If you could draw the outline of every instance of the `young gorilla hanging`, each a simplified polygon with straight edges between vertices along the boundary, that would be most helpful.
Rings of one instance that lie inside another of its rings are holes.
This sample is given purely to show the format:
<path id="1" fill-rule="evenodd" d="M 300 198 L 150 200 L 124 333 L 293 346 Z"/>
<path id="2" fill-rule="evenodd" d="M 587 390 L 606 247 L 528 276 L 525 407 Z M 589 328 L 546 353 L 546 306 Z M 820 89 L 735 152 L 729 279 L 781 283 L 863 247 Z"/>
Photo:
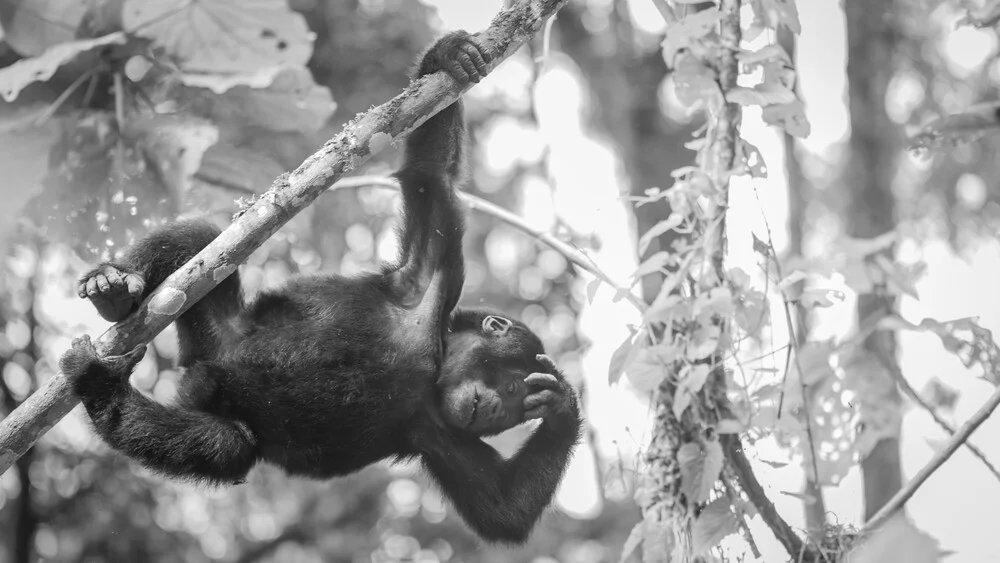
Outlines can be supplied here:
<path id="1" fill-rule="evenodd" d="M 381 272 L 347 278 L 333 275 L 298 277 L 248 303 L 243 302 L 238 274 L 233 274 L 176 321 L 180 345 L 179 364 L 186 368 L 176 407 L 157 404 L 134 389 L 127 379 L 146 349 L 142 345 L 126 355 L 100 358 L 87 336 L 76 340 L 60 362 L 99 433 L 107 443 L 151 469 L 168 475 L 215 483 L 239 483 L 259 460 L 279 465 L 291 474 L 321 479 L 349 474 L 382 459 L 420 459 L 467 522 L 483 539 L 523 543 L 555 492 L 579 435 L 581 422 L 574 392 L 544 352 L 541 342 L 525 325 L 489 311 L 455 308 L 465 279 L 461 245 L 465 225 L 454 187 L 462 167 L 464 127 L 461 103 L 457 101 L 408 135 L 405 162 L 397 174 L 404 194 L 399 263 L 385 265 Z M 81 278 L 78 289 L 108 321 L 120 321 L 152 290 L 220 233 L 205 222 L 180 222 L 154 232 L 130 247 L 120 261 L 102 264 Z M 485 75 L 490 56 L 465 32 L 445 35 L 422 57 L 417 77 L 444 69 L 460 83 L 477 82 Z M 517 454 L 507 461 L 480 439 L 538 417 L 543 422 Z"/>

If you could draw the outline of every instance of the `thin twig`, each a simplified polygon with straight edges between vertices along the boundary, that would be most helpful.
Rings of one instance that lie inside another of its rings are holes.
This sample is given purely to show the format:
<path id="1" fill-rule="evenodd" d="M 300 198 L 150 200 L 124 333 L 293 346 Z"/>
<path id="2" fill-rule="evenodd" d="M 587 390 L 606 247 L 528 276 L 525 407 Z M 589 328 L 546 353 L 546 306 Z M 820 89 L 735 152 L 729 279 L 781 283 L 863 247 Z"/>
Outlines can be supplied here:
<path id="1" fill-rule="evenodd" d="M 646 307 L 641 299 L 612 280 L 589 256 L 547 231 L 531 226 L 521 217 L 499 206 L 472 194 L 460 192 L 459 197 L 470 209 L 490 215 L 527 234 L 557 251 L 574 264 L 607 284 L 619 294 L 624 294 L 630 303 L 642 313 Z M 394 178 L 381 176 L 361 176 L 344 179 L 336 183 L 333 188 L 381 187 L 399 190 L 399 184 Z"/>
<path id="2" fill-rule="evenodd" d="M 871 533 L 895 514 L 913 495 L 932 474 L 947 461 L 956 450 L 967 441 L 970 435 L 985 421 L 1000 404 L 1000 388 L 997 388 L 984 405 L 969 419 L 961 426 L 945 447 L 941 450 L 871 518 L 865 524 L 860 533 L 865 534 Z"/>
<path id="3" fill-rule="evenodd" d="M 922 398 L 907 380 L 901 370 L 895 362 L 888 361 L 882 350 L 875 350 L 876 357 L 891 376 L 910 398 L 927 411 L 934 421 L 951 436 L 956 435 L 956 429 L 939 415 L 934 407 Z M 970 442 L 966 442 L 965 446 L 981 461 L 996 478 L 1000 481 L 1000 472 L 980 449 Z"/>

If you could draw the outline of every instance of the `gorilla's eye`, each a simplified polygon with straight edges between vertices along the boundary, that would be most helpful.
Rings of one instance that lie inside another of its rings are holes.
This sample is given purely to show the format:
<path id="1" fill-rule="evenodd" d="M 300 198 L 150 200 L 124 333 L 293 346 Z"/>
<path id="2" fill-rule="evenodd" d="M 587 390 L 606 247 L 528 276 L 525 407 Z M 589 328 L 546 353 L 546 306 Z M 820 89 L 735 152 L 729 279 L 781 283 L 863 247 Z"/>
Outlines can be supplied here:
<path id="1" fill-rule="evenodd" d="M 514 380 L 509 383 L 508 382 L 507 388 L 506 390 L 508 394 L 512 395 L 516 393 L 518 388 L 518 385 L 516 380 Z"/>
<path id="2" fill-rule="evenodd" d="M 512 325 L 511 321 L 507 319 L 492 315 L 490 315 L 483 319 L 482 325 L 483 331 L 487 333 L 494 333 L 500 335 L 506 334 Z"/>

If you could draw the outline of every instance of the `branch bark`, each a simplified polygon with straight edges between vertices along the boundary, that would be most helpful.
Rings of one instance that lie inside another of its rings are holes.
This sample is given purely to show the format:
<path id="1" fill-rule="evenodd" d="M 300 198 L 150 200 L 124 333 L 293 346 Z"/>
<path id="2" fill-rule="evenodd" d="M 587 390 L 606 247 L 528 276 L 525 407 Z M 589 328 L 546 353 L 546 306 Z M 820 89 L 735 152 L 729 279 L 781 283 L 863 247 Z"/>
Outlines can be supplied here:
<path id="1" fill-rule="evenodd" d="M 467 88 L 462 88 L 443 71 L 412 82 L 401 94 L 346 125 L 342 132 L 327 142 L 290 174 L 284 174 L 217 238 L 158 287 L 133 315 L 110 328 L 95 342 L 102 355 L 119 355 L 151 339 L 235 270 L 264 241 L 341 177 L 458 99 Z M 44 434 L 78 403 L 64 374 L 58 373 L 0 423 L 0 475 L 4 472 Z M 476 35 L 493 56 L 490 70 L 524 44 L 568 0 L 523 0 L 499 13 L 488 28 Z"/>

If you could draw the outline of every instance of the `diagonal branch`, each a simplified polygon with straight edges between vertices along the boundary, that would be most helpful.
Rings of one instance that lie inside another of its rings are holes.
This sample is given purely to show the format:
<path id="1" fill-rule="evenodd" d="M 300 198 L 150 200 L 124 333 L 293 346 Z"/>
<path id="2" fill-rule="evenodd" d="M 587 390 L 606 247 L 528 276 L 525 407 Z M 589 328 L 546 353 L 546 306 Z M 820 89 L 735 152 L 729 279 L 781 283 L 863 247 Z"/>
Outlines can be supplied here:
<path id="1" fill-rule="evenodd" d="M 256 248 L 342 176 L 458 99 L 465 90 L 443 72 L 413 81 L 401 94 L 346 125 L 343 131 L 325 144 L 291 173 L 280 176 L 262 196 L 209 245 L 172 275 L 145 300 L 137 311 L 105 332 L 96 342 L 100 354 L 120 354 L 148 341 L 235 270 Z M 4 472 L 44 434 L 78 403 L 65 376 L 59 372 L 0 423 L 0 475 Z M 478 37 L 493 56 L 490 70 L 525 43 L 568 0 L 521 0 L 514 5 L 502 11 Z"/>

